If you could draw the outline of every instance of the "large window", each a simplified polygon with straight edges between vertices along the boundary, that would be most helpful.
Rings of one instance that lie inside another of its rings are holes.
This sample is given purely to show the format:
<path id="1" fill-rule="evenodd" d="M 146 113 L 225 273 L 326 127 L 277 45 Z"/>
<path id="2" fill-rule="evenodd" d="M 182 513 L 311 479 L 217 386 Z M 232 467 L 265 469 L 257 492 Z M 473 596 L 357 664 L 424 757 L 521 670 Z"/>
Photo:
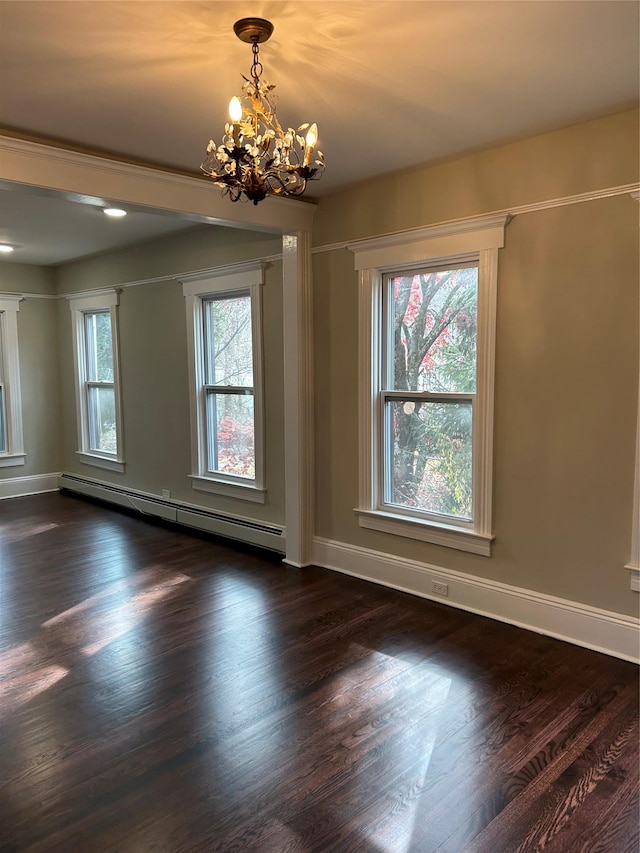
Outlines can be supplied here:
<path id="1" fill-rule="evenodd" d="M 262 268 L 260 264 L 250 263 L 222 270 L 219 275 L 210 274 L 207 278 L 183 282 L 186 304 L 190 354 L 192 434 L 192 485 L 197 489 L 264 503 L 263 462 L 261 301 Z"/>
<path id="2" fill-rule="evenodd" d="M 83 463 L 124 472 L 124 466 L 118 361 L 117 310 L 117 293 L 110 292 L 94 297 L 74 298 L 70 300 L 73 322 L 78 429 L 79 457 Z"/>
<path id="3" fill-rule="evenodd" d="M 361 526 L 489 556 L 491 542 L 493 382 L 498 247 L 502 246 L 507 218 L 500 215 L 352 244 L 360 277 L 360 500 L 357 512 Z"/>
<path id="4" fill-rule="evenodd" d="M 25 460 L 23 441 L 22 413 L 18 345 L 17 314 L 21 297 L 3 296 L 0 300 L 0 467 L 24 465 Z"/>
<path id="5" fill-rule="evenodd" d="M 476 377 L 478 265 L 474 263 L 452 265 L 442 268 L 426 268 L 385 275 L 383 284 L 384 324 L 383 381 L 381 395 L 384 464 L 382 468 L 384 505 L 447 522 L 453 519 L 467 523 L 472 520 L 472 432 Z"/>

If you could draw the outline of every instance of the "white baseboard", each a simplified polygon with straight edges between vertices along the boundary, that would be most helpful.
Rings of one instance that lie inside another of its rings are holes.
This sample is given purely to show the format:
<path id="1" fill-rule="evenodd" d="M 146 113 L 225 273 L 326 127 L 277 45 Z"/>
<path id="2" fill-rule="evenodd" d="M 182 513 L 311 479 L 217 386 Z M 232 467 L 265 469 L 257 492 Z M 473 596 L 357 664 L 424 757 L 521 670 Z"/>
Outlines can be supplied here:
<path id="1" fill-rule="evenodd" d="M 92 478 L 63 472 L 59 476 L 58 485 L 63 489 L 92 497 L 139 512 L 144 515 L 152 516 L 245 543 L 255 545 L 283 554 L 286 549 L 286 532 L 283 526 L 273 524 L 159 496 L 154 494 L 126 487 L 122 487 Z"/>
<path id="2" fill-rule="evenodd" d="M 45 474 L 19 477 L 13 477 L 0 480 L 0 500 L 10 498 L 54 491 L 58 491 L 58 473 Z"/>
<path id="3" fill-rule="evenodd" d="M 314 564 L 485 616 L 636 663 L 640 663 L 640 620 L 580 603 L 501 583 L 376 551 L 321 538 L 314 538 Z M 448 584 L 448 596 L 437 595 L 432 592 L 432 581 Z"/>

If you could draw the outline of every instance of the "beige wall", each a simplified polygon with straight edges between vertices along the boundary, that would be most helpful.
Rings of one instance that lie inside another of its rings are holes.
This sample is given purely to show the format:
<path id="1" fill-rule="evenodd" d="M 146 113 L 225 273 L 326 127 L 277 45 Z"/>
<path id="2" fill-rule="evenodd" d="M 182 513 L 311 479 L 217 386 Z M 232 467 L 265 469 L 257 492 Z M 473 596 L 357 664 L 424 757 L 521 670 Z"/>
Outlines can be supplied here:
<path id="1" fill-rule="evenodd" d="M 638 180 L 638 143 L 639 127 L 638 110 L 631 110 L 595 121 L 576 125 L 432 167 L 426 166 L 368 181 L 321 200 L 314 222 L 313 242 L 315 246 L 362 238 L 480 214 L 625 184 Z"/>
<path id="2" fill-rule="evenodd" d="M 314 257 L 316 401 L 316 534 L 322 537 L 460 571 L 627 614 L 636 613 L 638 604 L 623 566 L 629 560 L 638 380 L 638 204 L 628 195 L 517 215 L 508 226 L 499 264 L 495 411 L 494 554 L 487 558 L 359 528 L 353 509 L 358 504 L 357 355 L 357 277 L 349 250 L 319 251 Z M 450 163 L 392 176 L 322 200 L 316 213 L 315 246 L 385 233 L 638 181 L 638 112 L 630 112 L 527 140 Z"/>
<path id="3" fill-rule="evenodd" d="M 56 472 L 60 470 L 62 433 L 59 415 L 60 399 L 58 360 L 57 299 L 28 296 L 21 302 L 17 318 L 23 418 L 24 446 L 27 455 L 24 466 L 0 468 L 0 480 Z M 50 268 L 2 261 L 0 265 L 0 292 L 51 295 L 55 292 L 54 272 Z"/>
<path id="4" fill-rule="evenodd" d="M 63 470 L 156 494 L 168 488 L 173 498 L 239 515 L 284 524 L 282 317 L 282 263 L 278 260 L 268 264 L 263 291 L 263 306 L 265 319 L 266 453 L 267 502 L 264 506 L 192 490 L 188 476 L 191 472 L 188 372 L 185 305 L 181 285 L 177 280 L 155 281 L 122 289 L 119 311 L 121 368 L 126 471 L 123 475 L 86 465 L 77 459 L 77 435 L 72 353 L 71 316 L 68 300 L 59 299 L 59 314 L 64 435 Z M 58 292 L 63 294 L 218 266 L 281 253 L 281 240 L 272 236 L 200 226 L 193 231 L 59 267 L 57 278 Z"/>

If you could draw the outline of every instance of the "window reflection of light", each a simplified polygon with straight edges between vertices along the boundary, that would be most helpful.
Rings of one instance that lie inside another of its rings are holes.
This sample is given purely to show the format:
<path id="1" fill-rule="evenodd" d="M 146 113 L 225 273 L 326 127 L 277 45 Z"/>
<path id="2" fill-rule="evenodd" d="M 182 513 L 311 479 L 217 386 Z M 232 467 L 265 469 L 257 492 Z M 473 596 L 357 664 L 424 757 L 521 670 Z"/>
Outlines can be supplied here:
<path id="1" fill-rule="evenodd" d="M 104 589 L 92 596 L 45 621 L 42 626 L 47 627 L 66 622 L 82 612 L 95 606 L 99 603 L 104 610 L 105 606 L 105 599 L 113 599 L 110 605 L 114 606 L 128 598 L 128 594 L 134 589 L 154 580 L 156 575 L 155 570 L 152 568 L 141 571 L 134 575 L 112 582 Z"/>
<path id="2" fill-rule="evenodd" d="M 116 726 L 112 732 L 111 743 L 123 747 L 135 735 L 131 728 L 118 725 L 122 718 L 129 718 L 151 702 L 150 695 L 156 688 L 156 684 L 142 673 L 149 660 L 149 652 L 146 637 L 147 626 L 158 603 L 190 580 L 187 575 L 177 574 L 168 577 L 162 566 L 154 566 L 131 578 L 131 585 L 118 585 L 118 594 L 101 603 L 90 617 L 90 629 L 79 642 L 81 655 L 87 662 L 87 671 L 95 685 L 108 684 L 108 690 L 104 695 L 104 711 L 111 716 Z M 117 703 L 111 700 L 112 695 L 117 695 Z"/>
<path id="3" fill-rule="evenodd" d="M 114 582 L 120 579 L 131 580 L 132 554 L 133 548 L 117 525 L 106 520 L 102 520 L 92 527 L 87 536 L 85 552 L 92 556 L 87 559 L 86 564 L 89 578 L 101 585 L 107 582 Z M 108 546 L 108 559 L 103 558 L 105 542 Z"/>
<path id="4" fill-rule="evenodd" d="M 13 648 L 0 652 L 0 710 L 3 716 L 19 708 L 50 687 L 68 674 L 68 668 L 54 664 L 46 659 L 46 650 L 38 650 L 28 641 Z"/>
<path id="5" fill-rule="evenodd" d="M 41 534 L 57 527 L 57 523 L 46 523 L 34 524 L 27 520 L 22 522 L 11 521 L 11 522 L 0 523 L 0 542 L 8 544 Z"/>
<path id="6" fill-rule="evenodd" d="M 4 680 L 8 675 L 18 667 L 28 666 L 35 658 L 35 651 L 30 642 L 26 642 L 9 649 L 0 650 L 0 678 Z"/>
<path id="7" fill-rule="evenodd" d="M 207 672 L 211 686 L 205 724 L 212 732 L 237 725 L 240 718 L 244 720 L 253 713 L 263 715 L 268 712 L 268 701 L 283 690 L 278 650 L 273 647 L 273 613 L 271 599 L 266 599 L 262 588 L 252 585 L 250 578 L 239 576 L 216 591 L 216 600 L 219 605 L 211 614 L 212 630 L 207 632 L 211 640 L 207 656 Z M 227 761 L 234 771 L 242 772 L 238 754 L 232 739 L 225 739 L 218 744 L 217 761 Z M 260 742 L 261 760 L 267 762 L 272 754 L 274 763 L 278 758 L 282 746 L 275 735 Z"/>
<path id="8" fill-rule="evenodd" d="M 424 658 L 418 657 L 410 664 L 403 658 L 395 658 L 376 650 L 368 650 L 356 644 L 355 654 L 365 651 L 365 656 L 339 678 L 333 679 L 327 688 L 328 698 L 320 705 L 322 709 L 319 722 L 328 732 L 345 727 L 346 718 L 350 735 L 342 742 L 352 747 L 365 740 L 386 737 L 385 726 L 372 727 L 367 715 L 360 726 L 357 718 L 352 718 L 350 709 L 360 706 L 367 708 L 369 691 L 376 703 L 393 703 L 396 694 L 417 691 L 423 694 L 419 718 L 406 722 L 407 736 L 399 736 L 394 745 L 394 754 L 399 765 L 413 767 L 407 790 L 400 788 L 397 794 L 398 808 L 403 811 L 404 820 L 374 823 L 362 830 L 372 848 L 381 853 L 408 853 L 412 848 L 412 838 L 431 759 L 442 726 L 446 719 L 452 680 L 439 666 L 425 672 Z M 353 774 L 354 796 L 358 797 L 357 786 L 368 784 L 367 774 Z M 380 685 L 380 669 L 385 666 L 386 680 Z M 402 718 L 402 704 L 400 699 L 398 715 Z M 353 681 L 356 670 L 358 681 Z"/>
<path id="9" fill-rule="evenodd" d="M 118 580 L 100 592 L 45 621 L 40 635 L 28 642 L 0 651 L 0 712 L 5 713 L 15 710 L 52 686 L 69 673 L 69 666 L 62 665 L 78 651 L 85 657 L 93 656 L 114 641 L 130 633 L 131 649 L 119 649 L 124 654 L 138 649 L 139 637 L 133 629 L 147 617 L 157 603 L 190 578 L 182 574 L 175 574 L 156 583 L 160 567 L 151 567 L 125 580 Z M 114 671 L 119 672 L 116 664 Z"/>
<path id="10" fill-rule="evenodd" d="M 108 614 L 103 614 L 104 620 L 98 632 L 101 636 L 95 641 L 82 648 L 82 653 L 87 656 L 92 656 L 134 628 L 148 616 L 154 604 L 168 595 L 180 584 L 191 579 L 184 575 L 174 575 L 173 577 L 143 589 L 131 597 L 123 595 L 115 608 L 109 610 Z"/>

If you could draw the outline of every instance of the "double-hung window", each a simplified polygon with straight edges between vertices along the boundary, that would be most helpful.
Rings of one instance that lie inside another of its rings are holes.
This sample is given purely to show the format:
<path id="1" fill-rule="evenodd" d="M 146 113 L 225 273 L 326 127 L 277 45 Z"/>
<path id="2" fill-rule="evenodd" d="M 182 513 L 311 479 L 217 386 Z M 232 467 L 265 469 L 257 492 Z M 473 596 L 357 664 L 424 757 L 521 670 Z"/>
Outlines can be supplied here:
<path id="1" fill-rule="evenodd" d="M 380 404 L 382 419 L 382 503 L 392 511 L 396 510 L 466 525 L 472 521 L 472 430 L 476 383 L 476 356 L 478 268 L 477 261 L 442 266 L 429 266 L 383 275 L 383 373 Z"/>
<path id="2" fill-rule="evenodd" d="M 262 264 L 253 262 L 211 273 L 204 279 L 182 281 L 186 304 L 190 357 L 190 378 L 192 437 L 192 485 L 196 489 L 257 502 L 264 502 L 263 420 L 261 320 L 261 288 L 263 277 Z"/>
<path id="3" fill-rule="evenodd" d="M 24 465 L 25 455 L 23 441 L 22 410 L 18 348 L 17 314 L 21 297 L 4 296 L 0 298 L 0 467 Z"/>
<path id="4" fill-rule="evenodd" d="M 493 382 L 498 248 L 503 245 L 506 216 L 489 217 L 351 244 L 360 274 L 360 499 L 356 512 L 363 527 L 487 555 L 491 544 Z"/>
<path id="5" fill-rule="evenodd" d="M 86 464 L 122 472 L 124 468 L 121 404 L 120 399 L 117 316 L 118 295 L 114 290 L 97 296 L 74 298 L 70 300 L 73 324 L 74 352 L 78 428 L 79 458 Z"/>

